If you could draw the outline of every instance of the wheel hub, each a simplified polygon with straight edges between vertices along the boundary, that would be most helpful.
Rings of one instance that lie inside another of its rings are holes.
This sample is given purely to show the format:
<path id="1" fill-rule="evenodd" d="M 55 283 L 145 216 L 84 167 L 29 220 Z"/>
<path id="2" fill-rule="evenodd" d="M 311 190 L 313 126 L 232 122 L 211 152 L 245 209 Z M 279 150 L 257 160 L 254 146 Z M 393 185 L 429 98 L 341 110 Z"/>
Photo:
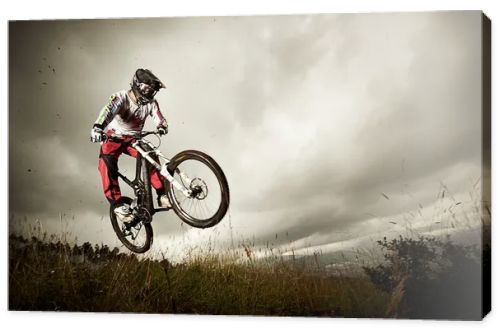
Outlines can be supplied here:
<path id="1" fill-rule="evenodd" d="M 202 200 L 206 198 L 208 194 L 208 188 L 205 182 L 199 178 L 194 178 L 191 182 L 190 187 L 191 193 L 191 197 L 193 198 L 197 198 L 198 200 Z"/>

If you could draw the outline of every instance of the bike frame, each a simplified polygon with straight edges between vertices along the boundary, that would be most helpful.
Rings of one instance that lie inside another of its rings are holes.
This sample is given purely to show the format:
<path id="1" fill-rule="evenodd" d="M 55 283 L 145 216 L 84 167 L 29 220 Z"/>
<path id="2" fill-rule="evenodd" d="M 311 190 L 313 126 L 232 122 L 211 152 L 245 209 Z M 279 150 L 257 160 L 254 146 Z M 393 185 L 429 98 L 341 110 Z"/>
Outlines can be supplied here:
<path id="1" fill-rule="evenodd" d="M 131 144 L 132 147 L 137 150 L 138 154 L 136 158 L 136 171 L 134 180 L 131 180 L 124 175 L 118 172 L 118 176 L 132 188 L 137 198 L 143 202 L 142 205 L 145 206 L 152 216 L 154 213 L 162 211 L 168 211 L 170 208 L 155 208 L 153 204 L 152 195 L 152 191 L 149 176 L 152 167 L 158 170 L 160 174 L 164 176 L 169 183 L 187 197 L 191 196 L 192 191 L 176 180 L 168 171 L 168 165 L 171 161 L 163 155 L 162 152 L 155 147 L 147 140 L 141 137 Z M 180 176 L 185 184 L 191 184 L 192 180 L 184 173 L 177 169 L 176 171 Z M 140 193 L 141 189 L 145 189 L 145 194 Z M 158 162 L 153 158 L 158 156 Z"/>

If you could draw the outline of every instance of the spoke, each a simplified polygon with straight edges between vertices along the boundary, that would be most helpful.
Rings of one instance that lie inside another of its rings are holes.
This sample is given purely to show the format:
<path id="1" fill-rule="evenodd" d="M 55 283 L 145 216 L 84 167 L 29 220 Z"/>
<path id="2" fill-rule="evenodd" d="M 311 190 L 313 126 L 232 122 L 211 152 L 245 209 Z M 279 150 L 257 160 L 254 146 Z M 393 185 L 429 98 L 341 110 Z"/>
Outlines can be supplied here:
<path id="1" fill-rule="evenodd" d="M 198 210 L 199 215 L 197 216 L 201 219 L 205 219 L 204 210 L 202 203 L 198 200 L 197 202 Z"/>
<path id="2" fill-rule="evenodd" d="M 206 205 L 210 208 L 214 208 L 214 200 L 213 196 L 211 197 L 207 197 Z"/>
<path id="3" fill-rule="evenodd" d="M 201 204 L 202 210 L 204 214 L 204 219 L 210 218 L 212 216 L 210 210 L 207 206 L 206 202 L 204 201 L 203 201 L 199 204 Z"/>
<path id="4" fill-rule="evenodd" d="M 205 213 L 206 213 L 204 206 L 202 201 L 198 201 L 198 204 L 199 210 L 201 213 L 200 219 L 206 219 Z"/>
<path id="5" fill-rule="evenodd" d="M 199 217 L 197 213 L 198 211 L 198 204 L 194 198 L 193 200 L 194 204 L 194 208 L 195 218 L 198 218 Z"/>
<path id="6" fill-rule="evenodd" d="M 186 202 L 187 198 L 188 197 L 184 197 L 184 198 L 180 203 L 177 201 L 178 202 L 180 207 L 183 208 L 182 205 Z"/>
<path id="7" fill-rule="evenodd" d="M 191 212 L 191 210 L 193 207 L 193 201 L 194 200 L 190 199 L 189 212 Z"/>
<path id="8" fill-rule="evenodd" d="M 207 209 L 207 211 L 210 216 L 214 214 L 216 210 L 212 209 L 214 208 L 213 202 L 215 201 L 214 196 L 209 196 L 203 201 L 205 206 Z"/>
<path id="9" fill-rule="evenodd" d="M 199 201 L 199 205 L 202 217 L 200 218 L 204 219 L 208 218 L 207 213 L 208 213 L 204 204 L 203 201 Z"/>
<path id="10" fill-rule="evenodd" d="M 201 203 L 202 209 L 203 207 L 203 212 L 206 214 L 205 219 L 209 218 L 210 216 L 211 218 L 211 211 L 207 206 L 207 205 L 204 201 Z"/>
<path id="11" fill-rule="evenodd" d="M 198 199 L 196 203 L 197 209 L 197 216 L 199 219 L 203 219 L 202 210 L 200 203 L 200 202 Z M 201 210 L 201 214 L 200 212 Z"/>

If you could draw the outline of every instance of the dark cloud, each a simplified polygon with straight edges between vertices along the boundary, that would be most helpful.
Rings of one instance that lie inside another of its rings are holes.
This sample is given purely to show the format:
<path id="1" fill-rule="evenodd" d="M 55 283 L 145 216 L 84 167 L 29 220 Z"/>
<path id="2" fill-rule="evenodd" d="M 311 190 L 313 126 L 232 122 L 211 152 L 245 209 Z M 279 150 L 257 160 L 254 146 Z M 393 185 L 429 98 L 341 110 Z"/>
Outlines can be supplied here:
<path id="1" fill-rule="evenodd" d="M 167 89 L 157 96 L 171 126 L 170 134 L 163 142 L 161 147 L 168 157 L 183 149 L 196 148 L 213 155 L 227 173 L 232 195 L 232 215 L 215 230 L 221 233 L 220 242 L 226 242 L 233 232 L 241 238 L 257 237 L 264 242 L 277 236 L 319 244 L 357 238 L 399 226 L 370 218 L 399 216 L 419 206 L 432 206 L 442 181 L 458 194 L 467 192 L 470 185 L 463 180 L 476 179 L 480 173 L 480 12 L 437 13 L 425 14 L 374 14 L 259 17 L 189 18 L 162 19 L 11 22 L 9 26 L 9 192 L 11 213 L 42 217 L 56 229 L 59 213 L 75 212 L 75 231 L 79 231 L 81 220 L 100 220 L 90 222 L 83 233 L 88 238 L 98 239 L 102 226 L 100 217 L 108 214 L 97 171 L 98 145 L 88 142 L 89 130 L 98 112 L 111 93 L 128 87 L 132 72 L 139 67 L 151 68 L 166 83 Z M 159 217 L 154 229 L 160 238 L 187 236 L 195 243 L 210 237 L 210 231 L 186 230 L 171 213 Z M 133 162 L 124 158 L 119 166 L 129 173 L 133 170 Z M 102 242 L 115 242 L 111 231 Z"/>

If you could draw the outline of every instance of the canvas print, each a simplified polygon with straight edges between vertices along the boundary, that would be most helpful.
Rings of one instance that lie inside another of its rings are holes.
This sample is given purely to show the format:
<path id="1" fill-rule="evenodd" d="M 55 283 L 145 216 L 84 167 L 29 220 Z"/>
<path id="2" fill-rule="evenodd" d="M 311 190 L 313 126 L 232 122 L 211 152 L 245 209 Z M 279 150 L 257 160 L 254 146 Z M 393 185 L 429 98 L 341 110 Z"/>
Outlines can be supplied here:
<path id="1" fill-rule="evenodd" d="M 291 15 L 9 21 L 9 310 L 14 311 L 115 312 L 274 316 L 481 320 L 490 311 L 491 263 L 491 204 L 490 21 L 481 11 Z"/>

